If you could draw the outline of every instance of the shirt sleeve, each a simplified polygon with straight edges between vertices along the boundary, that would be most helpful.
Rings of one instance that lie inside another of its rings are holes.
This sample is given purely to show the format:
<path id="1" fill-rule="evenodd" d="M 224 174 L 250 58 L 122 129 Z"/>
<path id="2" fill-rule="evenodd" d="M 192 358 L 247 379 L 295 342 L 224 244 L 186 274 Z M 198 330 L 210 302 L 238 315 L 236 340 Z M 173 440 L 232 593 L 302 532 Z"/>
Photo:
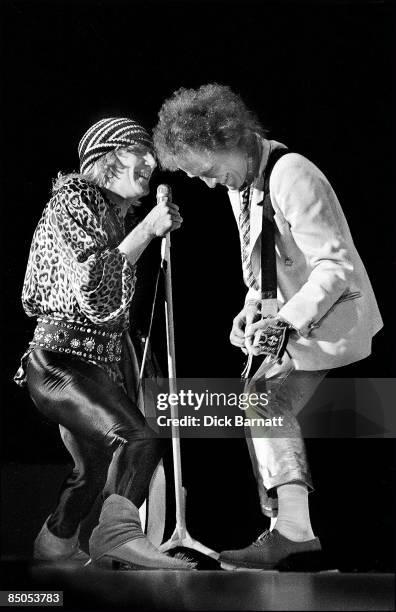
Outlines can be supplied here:
<path id="1" fill-rule="evenodd" d="M 105 227 L 106 204 L 100 192 L 94 185 L 81 181 L 75 181 L 59 189 L 54 198 L 51 218 L 55 233 L 63 247 L 73 293 L 83 314 L 94 323 L 98 324 L 115 322 L 128 308 L 134 295 L 135 282 L 135 267 L 130 264 L 125 255 L 118 250 L 117 245 L 111 246 L 108 234 Z"/>
<path id="2" fill-rule="evenodd" d="M 301 160 L 284 170 L 274 190 L 275 198 L 290 228 L 294 241 L 305 257 L 311 269 L 309 277 L 300 289 L 279 311 L 279 315 L 292 324 L 303 336 L 307 336 L 312 328 L 327 312 L 348 287 L 354 268 L 347 240 L 341 227 L 341 221 L 337 212 L 338 201 L 328 181 L 313 164 L 306 162 L 301 156 Z"/>

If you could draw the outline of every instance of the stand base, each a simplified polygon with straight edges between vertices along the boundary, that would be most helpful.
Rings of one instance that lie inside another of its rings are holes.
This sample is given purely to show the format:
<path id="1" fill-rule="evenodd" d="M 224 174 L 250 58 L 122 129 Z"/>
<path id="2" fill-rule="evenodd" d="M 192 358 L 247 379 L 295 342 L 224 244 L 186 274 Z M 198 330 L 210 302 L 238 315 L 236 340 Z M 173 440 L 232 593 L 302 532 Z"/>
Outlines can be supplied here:
<path id="1" fill-rule="evenodd" d="M 169 540 L 161 545 L 158 549 L 162 552 L 165 552 L 174 548 L 179 547 L 183 547 L 192 549 L 212 558 L 217 561 L 219 557 L 219 553 L 207 547 L 196 540 L 192 538 L 186 529 L 182 529 L 176 526 L 175 530 Z"/>

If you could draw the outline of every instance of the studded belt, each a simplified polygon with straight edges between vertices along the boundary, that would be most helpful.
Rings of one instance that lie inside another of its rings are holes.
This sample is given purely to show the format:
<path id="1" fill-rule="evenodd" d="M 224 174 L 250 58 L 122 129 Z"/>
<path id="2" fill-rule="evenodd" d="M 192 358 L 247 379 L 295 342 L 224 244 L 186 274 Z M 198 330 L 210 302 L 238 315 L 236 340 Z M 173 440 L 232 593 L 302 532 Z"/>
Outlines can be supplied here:
<path id="1" fill-rule="evenodd" d="M 117 332 L 105 331 L 98 327 L 94 326 L 83 326 L 76 323 L 50 317 L 38 317 L 33 339 L 30 343 L 31 347 L 39 346 L 45 349 L 53 351 L 90 359 L 104 363 L 120 361 L 122 348 L 122 336 L 123 332 Z"/>

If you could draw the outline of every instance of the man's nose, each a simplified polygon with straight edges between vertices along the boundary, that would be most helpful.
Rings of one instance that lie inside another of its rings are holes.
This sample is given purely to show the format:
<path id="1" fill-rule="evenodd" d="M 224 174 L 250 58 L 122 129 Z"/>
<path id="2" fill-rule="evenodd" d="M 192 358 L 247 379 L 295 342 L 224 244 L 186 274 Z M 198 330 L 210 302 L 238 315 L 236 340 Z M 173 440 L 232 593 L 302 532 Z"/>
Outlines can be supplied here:
<path id="1" fill-rule="evenodd" d="M 200 179 L 205 182 L 206 185 L 210 188 L 214 188 L 216 185 L 216 179 L 214 178 L 209 178 L 201 176 Z"/>

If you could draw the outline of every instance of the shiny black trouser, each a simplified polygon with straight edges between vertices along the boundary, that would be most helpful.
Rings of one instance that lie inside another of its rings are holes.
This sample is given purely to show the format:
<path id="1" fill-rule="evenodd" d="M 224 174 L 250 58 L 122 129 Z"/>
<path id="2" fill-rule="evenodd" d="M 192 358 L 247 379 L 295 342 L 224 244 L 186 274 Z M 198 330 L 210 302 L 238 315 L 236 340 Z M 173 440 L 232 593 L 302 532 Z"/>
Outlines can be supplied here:
<path id="1" fill-rule="evenodd" d="M 48 521 L 48 527 L 53 534 L 62 538 L 68 538 L 74 535 L 81 521 L 89 512 L 98 494 L 103 490 L 104 497 L 114 493 L 128 498 L 138 507 L 142 504 L 147 495 L 151 477 L 164 451 L 164 442 L 154 437 L 138 407 L 128 396 L 121 387 L 112 382 L 108 375 L 99 367 L 71 356 L 35 348 L 30 355 L 27 367 L 27 382 L 30 395 L 40 412 L 47 418 L 60 425 L 62 438 L 74 461 L 74 468 L 63 484 L 55 508 Z"/>

